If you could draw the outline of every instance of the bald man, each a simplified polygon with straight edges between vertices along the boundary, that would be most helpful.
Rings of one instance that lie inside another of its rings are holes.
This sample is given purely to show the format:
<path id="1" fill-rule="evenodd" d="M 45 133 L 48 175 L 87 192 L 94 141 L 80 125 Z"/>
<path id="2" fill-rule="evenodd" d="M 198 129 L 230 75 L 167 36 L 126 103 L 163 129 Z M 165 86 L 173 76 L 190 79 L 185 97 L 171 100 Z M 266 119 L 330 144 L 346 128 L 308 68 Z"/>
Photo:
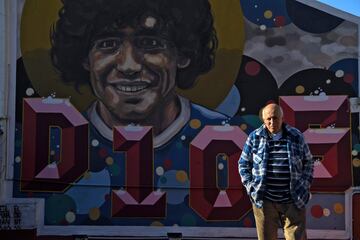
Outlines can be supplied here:
<path id="1" fill-rule="evenodd" d="M 283 112 L 280 106 L 276 104 L 268 104 L 262 110 L 260 115 L 263 121 L 262 126 L 252 132 L 249 136 L 245 144 L 240 158 L 238 164 L 241 180 L 246 189 L 252 203 L 256 224 L 258 239 L 263 240 L 273 240 L 277 239 L 277 231 L 279 227 L 283 227 L 284 235 L 287 240 L 301 240 L 306 239 L 306 220 L 305 207 L 309 199 L 311 185 L 313 172 L 313 158 L 301 132 L 297 129 L 283 122 Z"/>

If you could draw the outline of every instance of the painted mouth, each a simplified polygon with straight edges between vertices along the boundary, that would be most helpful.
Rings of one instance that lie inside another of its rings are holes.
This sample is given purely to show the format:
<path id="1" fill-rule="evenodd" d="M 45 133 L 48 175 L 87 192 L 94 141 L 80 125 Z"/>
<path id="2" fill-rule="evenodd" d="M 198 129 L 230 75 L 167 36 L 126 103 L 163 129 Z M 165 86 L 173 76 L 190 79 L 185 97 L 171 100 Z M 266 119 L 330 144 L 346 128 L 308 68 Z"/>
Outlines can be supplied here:
<path id="1" fill-rule="evenodd" d="M 133 81 L 122 81 L 112 85 L 118 90 L 118 91 L 126 93 L 134 93 L 142 91 L 152 86 L 150 81 L 139 80 L 135 80 Z"/>
<path id="2" fill-rule="evenodd" d="M 132 93 L 133 92 L 138 92 L 143 90 L 149 87 L 149 85 L 143 85 L 133 86 L 129 86 L 119 85 L 121 86 L 116 86 L 116 89 L 122 92 Z"/>

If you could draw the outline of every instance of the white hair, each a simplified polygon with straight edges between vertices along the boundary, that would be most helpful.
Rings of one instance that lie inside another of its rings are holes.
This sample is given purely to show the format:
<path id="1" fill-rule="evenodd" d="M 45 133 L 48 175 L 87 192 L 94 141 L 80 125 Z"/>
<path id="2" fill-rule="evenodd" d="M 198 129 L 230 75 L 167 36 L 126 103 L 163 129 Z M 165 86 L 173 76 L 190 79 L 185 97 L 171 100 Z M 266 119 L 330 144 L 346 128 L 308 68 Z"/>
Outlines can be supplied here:
<path id="1" fill-rule="evenodd" d="M 283 115 L 283 110 L 280 105 L 273 103 L 269 103 L 271 104 L 268 104 L 261 109 L 261 119 L 264 120 L 263 115 L 264 110 L 271 105 L 273 105 L 277 113 L 278 112 L 280 114 L 280 118 L 282 118 L 284 114 Z"/>

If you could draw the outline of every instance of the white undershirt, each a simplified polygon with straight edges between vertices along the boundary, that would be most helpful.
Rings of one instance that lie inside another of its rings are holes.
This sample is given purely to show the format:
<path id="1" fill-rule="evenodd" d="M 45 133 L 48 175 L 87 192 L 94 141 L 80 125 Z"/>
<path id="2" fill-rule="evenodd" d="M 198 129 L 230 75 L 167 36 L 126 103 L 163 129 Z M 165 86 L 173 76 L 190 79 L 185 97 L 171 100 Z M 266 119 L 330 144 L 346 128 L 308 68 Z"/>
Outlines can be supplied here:
<path id="1" fill-rule="evenodd" d="M 282 137 L 282 131 L 280 131 L 280 132 L 272 134 L 270 134 L 270 135 L 273 140 L 280 140 Z"/>

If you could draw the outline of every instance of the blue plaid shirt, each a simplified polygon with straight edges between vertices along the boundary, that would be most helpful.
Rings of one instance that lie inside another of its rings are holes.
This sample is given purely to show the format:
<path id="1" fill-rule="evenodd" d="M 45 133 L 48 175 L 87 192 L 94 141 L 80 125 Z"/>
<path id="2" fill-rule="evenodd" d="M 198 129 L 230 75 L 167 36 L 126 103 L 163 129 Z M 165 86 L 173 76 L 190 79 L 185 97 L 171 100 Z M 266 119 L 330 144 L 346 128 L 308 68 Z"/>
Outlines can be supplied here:
<path id="1" fill-rule="evenodd" d="M 259 208 L 262 208 L 264 193 L 266 186 L 266 176 L 267 164 L 269 156 L 268 151 L 269 147 L 268 142 L 270 138 L 267 132 L 265 125 L 263 125 L 251 133 L 250 134 L 245 144 L 240 158 L 238 162 L 238 167 L 242 182 L 246 189 L 251 201 Z M 287 147 L 290 172 L 290 193 L 295 205 L 299 208 L 304 208 L 309 199 L 310 187 L 313 177 L 313 168 L 314 162 L 308 146 L 306 143 L 302 134 L 299 130 L 284 123 L 282 127 L 283 136 L 287 141 Z"/>

